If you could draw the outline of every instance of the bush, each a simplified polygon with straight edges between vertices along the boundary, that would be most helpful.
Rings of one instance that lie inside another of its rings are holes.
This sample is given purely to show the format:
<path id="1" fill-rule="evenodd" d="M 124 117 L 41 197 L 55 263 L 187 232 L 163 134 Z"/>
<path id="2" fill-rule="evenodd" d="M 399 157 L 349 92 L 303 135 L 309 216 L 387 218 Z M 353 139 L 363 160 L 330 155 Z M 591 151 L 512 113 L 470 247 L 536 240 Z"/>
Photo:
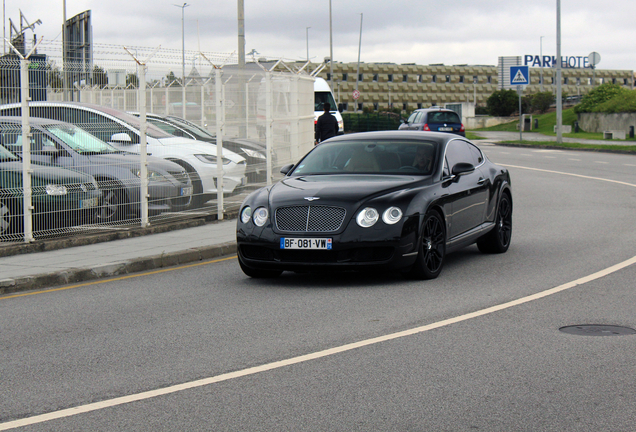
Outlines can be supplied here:
<path id="1" fill-rule="evenodd" d="M 544 92 L 540 92 L 533 95 L 531 105 L 532 103 L 532 108 L 533 112 L 538 112 L 542 114 L 546 113 L 550 107 L 555 101 L 555 97 L 549 90 Z"/>
<path id="2" fill-rule="evenodd" d="M 518 95 L 516 91 L 512 90 L 499 90 L 494 92 L 487 100 L 487 106 L 489 114 L 493 116 L 500 116 L 507 117 L 518 110 Z"/>
<path id="3" fill-rule="evenodd" d="M 593 112 L 612 113 L 636 112 L 636 91 L 632 90 L 628 90 L 622 92 L 616 96 L 594 108 Z"/>
<path id="4" fill-rule="evenodd" d="M 595 112 L 601 112 L 596 110 L 600 105 L 611 100 L 621 94 L 626 94 L 632 91 L 615 84 L 607 83 L 597 87 L 592 90 L 582 98 L 581 102 L 574 107 L 574 113 Z"/>

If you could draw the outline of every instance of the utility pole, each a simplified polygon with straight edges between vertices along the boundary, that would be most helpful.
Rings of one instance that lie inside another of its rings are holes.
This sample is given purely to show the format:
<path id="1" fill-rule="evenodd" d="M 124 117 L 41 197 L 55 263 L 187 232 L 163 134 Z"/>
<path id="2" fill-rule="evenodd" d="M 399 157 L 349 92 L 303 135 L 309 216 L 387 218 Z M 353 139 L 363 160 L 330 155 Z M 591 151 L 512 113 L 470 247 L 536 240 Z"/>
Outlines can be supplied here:
<path id="1" fill-rule="evenodd" d="M 561 57 L 561 27 L 560 4 L 560 0 L 557 0 L 557 54 L 556 52 L 557 60 L 557 67 L 556 71 L 557 79 L 556 104 L 556 121 L 557 143 L 561 145 L 563 141 L 562 134 L 562 98 L 561 75 L 562 62 Z"/>

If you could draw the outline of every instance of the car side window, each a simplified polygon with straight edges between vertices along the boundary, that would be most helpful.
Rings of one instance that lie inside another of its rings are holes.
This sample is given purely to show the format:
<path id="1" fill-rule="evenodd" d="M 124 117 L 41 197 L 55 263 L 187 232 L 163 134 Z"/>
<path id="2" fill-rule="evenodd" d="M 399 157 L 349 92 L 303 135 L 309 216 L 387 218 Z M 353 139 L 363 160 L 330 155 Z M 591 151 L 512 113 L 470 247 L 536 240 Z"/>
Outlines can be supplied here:
<path id="1" fill-rule="evenodd" d="M 410 124 L 415 123 L 415 120 L 418 115 L 418 112 L 413 112 L 408 119 L 407 122 L 408 123 Z"/>
<path id="2" fill-rule="evenodd" d="M 474 158 L 470 148 L 469 149 L 470 144 L 461 140 L 452 140 L 447 144 L 443 176 L 450 176 L 451 174 L 452 167 L 459 163 L 468 163 L 476 166 Z"/>

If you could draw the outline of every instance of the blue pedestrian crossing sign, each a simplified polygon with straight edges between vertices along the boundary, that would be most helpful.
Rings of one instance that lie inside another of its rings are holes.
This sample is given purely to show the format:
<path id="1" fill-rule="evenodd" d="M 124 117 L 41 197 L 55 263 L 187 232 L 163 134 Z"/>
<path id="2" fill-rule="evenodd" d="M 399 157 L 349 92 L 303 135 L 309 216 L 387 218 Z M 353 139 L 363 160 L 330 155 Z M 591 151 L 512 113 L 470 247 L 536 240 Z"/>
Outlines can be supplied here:
<path id="1" fill-rule="evenodd" d="M 529 66 L 510 66 L 510 86 L 529 85 Z"/>

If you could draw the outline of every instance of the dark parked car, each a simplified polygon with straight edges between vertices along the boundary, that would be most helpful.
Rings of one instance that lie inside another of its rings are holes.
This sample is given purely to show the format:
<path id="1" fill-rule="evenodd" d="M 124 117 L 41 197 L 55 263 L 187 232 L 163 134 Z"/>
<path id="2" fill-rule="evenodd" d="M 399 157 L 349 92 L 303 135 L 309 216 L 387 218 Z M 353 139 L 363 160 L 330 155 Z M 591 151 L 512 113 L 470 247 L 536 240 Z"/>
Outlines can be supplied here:
<path id="1" fill-rule="evenodd" d="M 94 178 L 89 175 L 75 171 L 57 167 L 43 166 L 33 163 L 31 167 L 31 184 L 33 211 L 33 230 L 45 234 L 51 234 L 50 230 L 94 222 L 95 212 L 100 204 L 101 193 Z M 24 206 L 23 167 L 22 159 L 0 145 L 0 241 L 21 241 L 23 232 Z"/>
<path id="2" fill-rule="evenodd" d="M 503 253 L 509 248 L 512 231 L 512 197 L 510 176 L 506 168 L 494 164 L 472 143 L 456 135 L 431 132 L 405 132 L 391 131 L 353 134 L 335 137 L 317 146 L 295 165 L 283 167 L 284 178 L 276 184 L 255 191 L 246 198 L 241 206 L 237 226 L 238 257 L 242 271 L 252 277 L 274 277 L 286 270 L 299 271 L 330 269 L 397 269 L 420 279 L 431 279 L 440 275 L 446 255 L 460 248 L 476 243 L 482 252 Z"/>
<path id="3" fill-rule="evenodd" d="M 246 174 L 249 183 L 262 183 L 266 181 L 266 151 L 265 144 L 255 140 L 236 138 L 223 138 L 223 147 L 230 150 L 246 159 L 247 163 Z M 164 116 L 151 113 L 146 113 L 147 122 L 174 136 L 187 138 L 195 140 L 208 142 L 216 144 L 216 136 L 205 129 L 189 121 L 179 117 L 171 115 Z M 132 115 L 139 116 L 137 112 L 131 112 Z"/>
<path id="4" fill-rule="evenodd" d="M 96 179 L 103 193 L 103 202 L 97 215 L 99 223 L 123 219 L 131 214 L 135 217 L 140 217 L 140 188 L 141 184 L 140 155 L 119 150 L 74 125 L 53 120 L 32 118 L 30 122 L 31 128 L 31 160 L 37 163 L 75 169 L 91 175 Z M 169 211 L 179 211 L 185 209 L 192 197 L 192 186 L 189 175 L 183 167 L 171 161 L 148 156 L 148 173 L 149 213 L 154 214 Z M 18 117 L 0 117 L 1 145 L 19 155 L 22 151 L 22 119 Z"/>
<path id="5" fill-rule="evenodd" d="M 414 111 L 409 117 L 407 121 L 399 126 L 399 130 L 435 131 L 452 133 L 465 136 L 465 129 L 458 114 L 451 110 L 439 108 L 431 108 L 427 109 L 419 109 Z"/>

